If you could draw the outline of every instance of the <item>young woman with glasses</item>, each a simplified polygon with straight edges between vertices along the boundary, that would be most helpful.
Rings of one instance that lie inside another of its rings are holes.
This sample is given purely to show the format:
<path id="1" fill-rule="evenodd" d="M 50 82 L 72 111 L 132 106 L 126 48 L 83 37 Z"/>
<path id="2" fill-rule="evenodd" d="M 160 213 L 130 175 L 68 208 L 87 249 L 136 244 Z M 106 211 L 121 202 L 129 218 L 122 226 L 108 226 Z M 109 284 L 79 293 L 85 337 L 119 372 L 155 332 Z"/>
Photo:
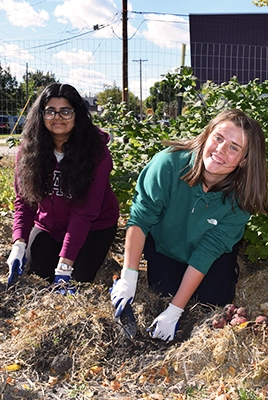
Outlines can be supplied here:
<path id="1" fill-rule="evenodd" d="M 25 261 L 25 248 L 30 271 L 51 282 L 67 282 L 73 279 L 80 282 L 92 281 L 103 262 L 116 233 L 119 210 L 118 202 L 110 186 L 109 178 L 112 167 L 112 160 L 107 145 L 109 138 L 107 134 L 94 125 L 83 99 L 74 87 L 67 84 L 54 83 L 46 87 L 32 106 L 28 113 L 16 162 L 15 183 L 16 195 L 13 234 L 14 243 L 8 260 L 10 284 L 16 274 L 21 275 Z"/>

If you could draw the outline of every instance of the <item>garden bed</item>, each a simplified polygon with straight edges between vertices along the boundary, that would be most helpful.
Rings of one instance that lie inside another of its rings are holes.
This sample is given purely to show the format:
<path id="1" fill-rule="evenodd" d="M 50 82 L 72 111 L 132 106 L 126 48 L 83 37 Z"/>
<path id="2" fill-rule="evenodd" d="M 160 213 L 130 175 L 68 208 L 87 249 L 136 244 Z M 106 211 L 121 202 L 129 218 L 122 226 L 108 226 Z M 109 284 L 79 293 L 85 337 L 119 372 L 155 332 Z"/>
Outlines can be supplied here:
<path id="1" fill-rule="evenodd" d="M 181 319 L 179 331 L 175 340 L 168 344 L 161 341 L 150 339 L 146 330 L 153 320 L 168 304 L 169 299 L 161 299 L 147 289 L 146 264 L 141 261 L 138 288 L 133 308 L 137 320 L 138 331 L 133 341 L 124 336 L 113 318 L 113 310 L 110 300 L 109 288 L 112 284 L 112 276 L 119 273 L 122 266 L 125 230 L 125 221 L 121 219 L 116 239 L 106 260 L 93 284 L 80 285 L 75 296 L 62 296 L 53 292 L 47 282 L 37 277 L 24 274 L 13 289 L 6 287 L 8 269 L 6 262 L 11 246 L 12 213 L 1 215 L 0 244 L 0 398 L 6 400 L 67 399 L 122 399 L 126 400 L 143 399 L 209 399 L 213 400 L 242 399 L 265 399 L 268 395 L 268 330 L 266 325 L 255 326 L 255 317 L 261 314 L 267 316 L 268 288 L 267 264 L 249 264 L 241 254 L 239 261 L 241 272 L 234 304 L 246 308 L 251 318 L 249 323 L 234 327 L 228 324 L 222 329 L 214 329 L 211 325 L 212 317 L 218 310 L 198 304 L 189 304 Z"/>

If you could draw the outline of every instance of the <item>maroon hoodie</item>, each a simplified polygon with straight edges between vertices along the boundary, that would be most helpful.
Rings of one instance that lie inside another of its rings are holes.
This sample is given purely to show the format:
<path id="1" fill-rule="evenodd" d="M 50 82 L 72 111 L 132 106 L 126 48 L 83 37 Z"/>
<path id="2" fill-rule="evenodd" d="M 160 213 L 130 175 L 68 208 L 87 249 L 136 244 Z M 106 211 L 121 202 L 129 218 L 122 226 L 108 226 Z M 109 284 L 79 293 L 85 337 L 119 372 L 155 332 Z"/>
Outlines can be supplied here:
<path id="1" fill-rule="evenodd" d="M 109 181 L 110 173 L 112 169 L 112 159 L 108 147 L 105 145 L 105 156 L 97 167 L 94 175 L 94 179 L 86 195 L 86 201 L 81 205 L 73 204 L 62 195 L 60 185 L 60 173 L 56 166 L 54 173 L 54 183 L 52 193 L 47 195 L 37 206 L 37 209 L 33 209 L 27 204 L 23 202 L 18 193 L 16 193 L 15 208 L 13 231 L 13 237 L 14 241 L 22 237 L 27 244 L 31 230 L 34 225 L 38 228 L 49 233 L 54 239 L 63 243 L 59 256 L 75 261 L 76 258 L 90 230 L 101 230 L 112 226 L 117 222 L 119 215 L 119 207 L 117 199 L 111 188 Z"/>

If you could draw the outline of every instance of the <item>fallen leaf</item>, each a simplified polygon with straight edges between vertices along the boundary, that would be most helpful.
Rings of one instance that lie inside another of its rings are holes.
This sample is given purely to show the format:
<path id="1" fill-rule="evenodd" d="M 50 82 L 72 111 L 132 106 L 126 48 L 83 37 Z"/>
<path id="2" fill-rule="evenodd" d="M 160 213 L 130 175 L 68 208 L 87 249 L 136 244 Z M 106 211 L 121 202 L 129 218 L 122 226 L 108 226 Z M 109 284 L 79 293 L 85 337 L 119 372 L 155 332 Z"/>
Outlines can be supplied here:
<path id="1" fill-rule="evenodd" d="M 16 381 L 15 379 L 11 377 L 7 377 L 6 382 L 7 384 L 11 385 L 15 385 Z"/>
<path id="2" fill-rule="evenodd" d="M 55 305 L 54 307 L 55 311 L 56 309 L 57 311 L 62 309 L 64 307 L 61 305 Z"/>
<path id="3" fill-rule="evenodd" d="M 162 376 L 168 376 L 168 369 L 166 365 L 162 367 L 158 372 L 159 375 Z"/>
<path id="4" fill-rule="evenodd" d="M 146 375 L 141 375 L 139 378 L 139 383 L 142 384 L 146 382 L 147 382 L 148 378 Z"/>
<path id="5" fill-rule="evenodd" d="M 222 394 L 224 394 L 225 390 L 225 386 L 222 382 L 217 390 L 217 394 L 218 396 Z"/>
<path id="6" fill-rule="evenodd" d="M 119 390 L 120 386 L 121 386 L 119 382 L 115 380 L 112 380 L 110 385 L 111 389 L 115 391 Z"/>
<path id="7" fill-rule="evenodd" d="M 92 366 L 94 367 L 90 368 L 87 374 L 87 375 L 90 374 L 94 376 L 95 375 L 100 374 L 98 373 L 102 372 L 103 368 L 99 366 Z"/>
<path id="8" fill-rule="evenodd" d="M 247 327 L 250 322 L 251 321 L 247 321 L 245 322 L 244 322 L 238 325 L 237 327 L 240 331 L 241 330 Z"/>
<path id="9" fill-rule="evenodd" d="M 18 327 L 15 327 L 15 328 L 11 330 L 11 334 L 14 336 L 17 336 L 19 334 L 19 330 L 20 331 Z"/>
<path id="10" fill-rule="evenodd" d="M 109 385 L 109 381 L 106 379 L 104 379 L 102 383 L 102 384 L 104 387 L 108 387 Z"/>
<path id="11" fill-rule="evenodd" d="M 58 378 L 53 376 L 49 376 L 48 384 L 51 386 L 53 386 L 57 384 L 58 382 Z"/>
<path id="12" fill-rule="evenodd" d="M 36 318 L 37 317 L 39 316 L 34 312 L 36 311 L 32 310 L 31 309 L 30 321 L 34 321 Z"/>
<path id="13" fill-rule="evenodd" d="M 228 370 L 229 374 L 233 377 L 236 375 L 236 371 L 234 367 L 232 366 L 230 366 Z"/>
<path id="14" fill-rule="evenodd" d="M 4 370 L 9 371 L 16 371 L 20 369 L 21 369 L 21 365 L 20 365 L 16 363 L 12 364 L 11 364 L 3 367 Z"/>
<path id="15" fill-rule="evenodd" d="M 23 383 L 21 386 L 24 388 L 22 389 L 29 391 L 31 389 L 30 385 Z"/>

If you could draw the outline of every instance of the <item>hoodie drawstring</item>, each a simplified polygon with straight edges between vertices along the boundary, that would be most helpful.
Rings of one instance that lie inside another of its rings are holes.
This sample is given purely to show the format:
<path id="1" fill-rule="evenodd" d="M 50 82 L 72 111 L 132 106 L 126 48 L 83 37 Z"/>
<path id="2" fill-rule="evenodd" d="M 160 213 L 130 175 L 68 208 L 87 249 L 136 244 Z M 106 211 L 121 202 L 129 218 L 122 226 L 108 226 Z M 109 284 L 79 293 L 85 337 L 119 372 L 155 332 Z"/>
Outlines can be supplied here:
<path id="1" fill-rule="evenodd" d="M 204 193 L 202 192 L 200 193 L 198 193 L 196 194 L 197 198 L 192 209 L 191 213 L 194 213 L 195 211 L 196 206 L 197 204 L 200 200 L 204 200 L 204 201 L 206 204 L 206 208 L 208 208 L 209 204 L 209 202 Z"/>

